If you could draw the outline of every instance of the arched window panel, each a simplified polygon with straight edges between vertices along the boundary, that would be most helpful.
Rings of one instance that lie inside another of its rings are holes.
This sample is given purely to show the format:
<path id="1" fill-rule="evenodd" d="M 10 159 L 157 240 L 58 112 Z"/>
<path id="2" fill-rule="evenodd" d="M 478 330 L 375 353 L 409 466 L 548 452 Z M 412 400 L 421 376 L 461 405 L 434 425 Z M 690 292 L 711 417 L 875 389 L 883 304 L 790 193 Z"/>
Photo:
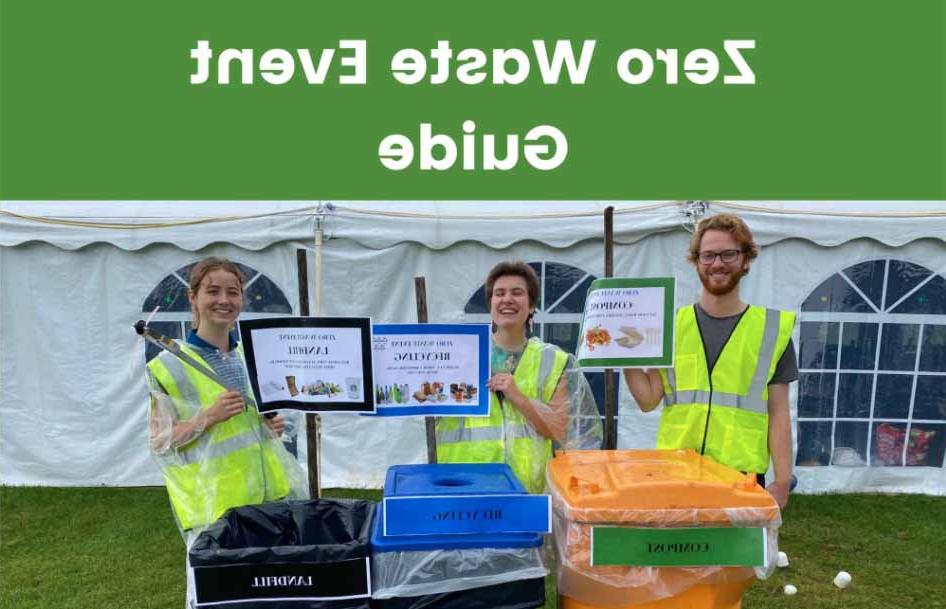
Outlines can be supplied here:
<path id="1" fill-rule="evenodd" d="M 848 370 L 873 370 L 875 363 L 879 323 L 844 323 L 841 334 L 841 345 L 840 368 Z"/>
<path id="2" fill-rule="evenodd" d="M 834 372 L 826 373 L 812 373 L 804 372 L 799 374 L 798 399 L 798 417 L 803 418 L 830 418 L 834 417 L 835 389 L 837 376 Z"/>
<path id="3" fill-rule="evenodd" d="M 799 368 L 804 369 L 833 369 L 837 367 L 838 360 L 839 336 L 840 323 L 835 322 L 800 322 L 800 345 Z"/>
<path id="4" fill-rule="evenodd" d="M 539 314 L 533 326 L 532 334 L 547 342 L 558 346 L 568 353 L 574 353 L 578 343 L 580 330 L 580 316 L 583 311 L 588 289 L 595 277 L 583 270 L 566 264 L 555 262 L 529 262 L 528 264 L 535 270 L 541 281 L 540 301 L 537 307 Z M 485 296 L 485 286 L 481 285 L 473 293 L 464 306 L 464 313 L 468 315 L 480 315 L 489 314 L 489 306 Z M 586 376 L 591 386 L 599 411 L 603 414 L 604 402 L 604 374 L 599 372 L 589 372 Z M 615 381 L 615 400 L 618 383 Z"/>
<path id="5" fill-rule="evenodd" d="M 181 312 L 190 310 L 190 304 L 188 298 L 188 286 L 176 274 L 170 274 L 165 277 L 152 291 L 145 300 L 141 311 L 149 313 L 158 307 L 165 312 Z"/>
<path id="6" fill-rule="evenodd" d="M 887 370 L 913 371 L 915 370 L 920 328 L 919 324 L 887 323 L 883 325 L 880 355 L 881 366 Z"/>
<path id="7" fill-rule="evenodd" d="M 584 306 L 588 290 L 595 279 L 593 276 L 588 275 L 578 283 L 569 288 L 571 290 L 562 298 L 550 306 L 549 313 L 563 313 L 582 314 L 584 310 Z"/>
<path id="8" fill-rule="evenodd" d="M 882 303 L 886 265 L 886 260 L 874 260 L 857 264 L 847 268 L 843 272 L 874 305 L 878 310 L 882 310 Z"/>
<path id="9" fill-rule="evenodd" d="M 938 275 L 928 281 L 916 291 L 911 294 L 901 303 L 890 312 L 904 314 L 925 314 L 946 315 L 946 279 Z"/>
<path id="10" fill-rule="evenodd" d="M 815 289 L 802 304 L 802 311 L 823 312 L 852 312 L 869 313 L 875 311 L 842 276 L 835 274 L 826 280 Z"/>
<path id="11" fill-rule="evenodd" d="M 924 325 L 923 330 L 923 341 L 921 351 L 919 366 L 919 371 L 930 372 L 946 372 L 946 325 Z"/>
<path id="12" fill-rule="evenodd" d="M 930 270 L 919 265 L 904 261 L 896 260 L 891 260 L 889 265 L 886 296 L 886 306 L 888 310 L 924 280 L 932 274 Z"/>
<path id="13" fill-rule="evenodd" d="M 836 414 L 837 418 L 868 418 L 870 414 L 871 400 L 874 374 L 848 373 L 840 373 L 838 377 L 837 403 Z"/>
<path id="14" fill-rule="evenodd" d="M 469 314 L 489 314 L 490 312 L 488 303 L 486 302 L 485 289 L 485 285 L 479 288 L 469 299 L 464 308 L 464 313 Z"/>
<path id="15" fill-rule="evenodd" d="M 196 262 L 181 267 L 167 276 L 151 291 L 142 306 L 142 313 L 150 314 L 157 305 L 161 306 L 160 312 L 164 319 L 154 320 L 149 325 L 166 336 L 176 339 L 184 339 L 191 329 L 191 311 L 187 295 L 188 287 L 185 279 Z M 292 315 L 292 307 L 282 290 L 271 280 L 252 267 L 236 262 L 237 266 L 246 278 L 246 286 L 243 312 L 250 314 L 279 314 Z M 145 362 L 149 361 L 158 354 L 158 349 L 146 341 L 145 346 Z M 235 341 L 239 339 L 238 334 L 234 328 L 232 335 Z M 173 319 L 167 320 L 168 313 Z"/>
<path id="16" fill-rule="evenodd" d="M 178 321 L 170 322 L 152 322 L 148 325 L 164 335 L 174 339 L 181 339 L 183 336 L 182 324 Z M 145 361 L 148 362 L 159 353 L 159 348 L 148 342 L 145 342 Z"/>
<path id="17" fill-rule="evenodd" d="M 245 292 L 245 299 L 244 310 L 248 312 L 282 314 L 288 315 L 292 313 L 292 308 L 281 289 L 267 277 L 261 275 L 247 285 Z"/>
<path id="18" fill-rule="evenodd" d="M 909 415 L 911 397 L 913 390 L 914 376 L 899 374 L 880 374 L 877 378 L 874 402 L 874 409 L 873 418 L 878 419 L 907 419 Z"/>
<path id="19" fill-rule="evenodd" d="M 584 303 L 584 293 L 580 298 L 575 298 L 570 301 L 571 305 L 568 310 L 559 306 L 553 306 L 561 299 L 570 295 L 574 295 L 582 282 L 591 279 L 593 280 L 589 274 L 572 266 L 558 263 L 545 263 L 544 291 L 544 301 L 550 313 L 553 309 L 562 309 L 555 311 L 561 313 L 582 313 Z M 581 308 L 574 307 L 580 300 Z M 586 281 L 589 286 L 590 281 Z"/>

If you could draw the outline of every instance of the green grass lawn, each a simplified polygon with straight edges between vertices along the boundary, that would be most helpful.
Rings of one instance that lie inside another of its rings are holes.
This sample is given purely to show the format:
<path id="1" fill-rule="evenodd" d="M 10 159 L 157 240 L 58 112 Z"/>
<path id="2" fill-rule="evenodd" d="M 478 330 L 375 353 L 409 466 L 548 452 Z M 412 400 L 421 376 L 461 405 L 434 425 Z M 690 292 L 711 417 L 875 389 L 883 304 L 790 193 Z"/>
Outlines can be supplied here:
<path id="1" fill-rule="evenodd" d="M 180 609 L 184 599 L 184 546 L 174 524 L 164 488 L 116 489 L 0 488 L 0 609 Z M 827 496 L 793 496 L 781 532 L 780 547 L 790 556 L 791 567 L 778 570 L 770 580 L 757 582 L 745 596 L 744 608 L 844 609 L 946 608 L 946 498 L 911 496 L 831 495 Z M 846 591 L 837 590 L 831 582 L 836 572 L 843 569 L 853 574 L 854 582 Z M 378 492 L 332 490 L 327 495 L 376 499 Z M 786 598 L 781 591 L 786 582 L 798 586 L 798 595 Z"/>

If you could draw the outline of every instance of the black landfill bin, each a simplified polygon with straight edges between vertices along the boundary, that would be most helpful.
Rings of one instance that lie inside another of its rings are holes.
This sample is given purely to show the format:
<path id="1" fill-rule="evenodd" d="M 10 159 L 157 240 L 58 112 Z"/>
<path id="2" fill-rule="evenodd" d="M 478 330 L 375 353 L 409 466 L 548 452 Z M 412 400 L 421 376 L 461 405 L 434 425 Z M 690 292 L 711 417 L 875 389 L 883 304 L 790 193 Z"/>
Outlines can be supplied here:
<path id="1" fill-rule="evenodd" d="M 188 553 L 195 584 L 197 607 L 233 606 L 242 609 L 370 609 L 369 540 L 375 504 L 367 501 L 318 499 L 304 502 L 277 502 L 231 509 L 196 538 Z"/>

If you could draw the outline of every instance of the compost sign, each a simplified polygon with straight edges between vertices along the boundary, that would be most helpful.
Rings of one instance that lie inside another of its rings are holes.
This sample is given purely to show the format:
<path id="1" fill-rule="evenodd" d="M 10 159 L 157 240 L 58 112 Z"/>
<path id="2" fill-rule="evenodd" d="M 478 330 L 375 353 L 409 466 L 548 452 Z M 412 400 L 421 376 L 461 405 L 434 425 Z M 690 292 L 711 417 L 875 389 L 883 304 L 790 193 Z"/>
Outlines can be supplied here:
<path id="1" fill-rule="evenodd" d="M 660 567 L 735 566 L 756 567 L 766 564 L 767 547 L 764 528 L 682 528 L 656 529 L 621 527 L 593 527 L 591 542 L 591 566 L 649 566 Z"/>
<path id="2" fill-rule="evenodd" d="M 490 332 L 487 324 L 380 324 L 374 326 L 372 343 L 375 374 L 374 397 L 378 415 L 385 416 L 437 415 L 442 416 L 487 416 L 489 411 L 489 396 L 486 385 L 488 378 Z"/>
<path id="3" fill-rule="evenodd" d="M 371 323 L 369 318 L 301 317 L 284 317 L 240 321 L 239 325 L 251 385 L 261 412 L 279 409 L 290 409 L 313 412 L 351 411 L 358 412 L 374 412 L 372 362 L 370 345 Z"/>
<path id="4" fill-rule="evenodd" d="M 655 278 L 616 278 L 600 279 L 593 282 L 587 295 L 577 355 L 580 367 L 592 369 L 644 367 L 670 367 L 673 363 L 673 313 L 675 280 L 671 277 Z"/>

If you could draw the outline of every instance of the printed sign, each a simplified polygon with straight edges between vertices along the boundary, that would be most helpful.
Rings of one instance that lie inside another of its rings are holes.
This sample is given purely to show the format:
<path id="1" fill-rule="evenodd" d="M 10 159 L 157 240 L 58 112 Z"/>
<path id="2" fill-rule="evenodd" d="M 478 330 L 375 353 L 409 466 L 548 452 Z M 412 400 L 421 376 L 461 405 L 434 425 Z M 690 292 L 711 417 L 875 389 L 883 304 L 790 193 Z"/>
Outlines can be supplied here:
<path id="1" fill-rule="evenodd" d="M 592 531 L 591 548 L 591 566 L 652 566 L 656 567 L 673 566 L 687 567 L 704 566 L 741 566 L 752 567 L 765 565 L 767 548 L 764 528 L 681 528 L 659 529 L 613 527 L 594 527 Z"/>
<path id="2" fill-rule="evenodd" d="M 487 416 L 489 411 L 489 396 L 486 385 L 488 378 L 490 330 L 487 324 L 450 325 L 446 324 L 381 324 L 373 326 L 374 398 L 377 409 L 376 414 L 382 416 L 438 415 L 443 416 Z"/>
<path id="3" fill-rule="evenodd" d="M 254 607 L 282 607 L 289 602 L 337 600 L 367 598 L 371 595 L 369 558 L 364 557 L 337 561 L 284 563 L 244 564 L 193 567 L 197 607 L 240 606 L 245 603 L 253 603 Z"/>
<path id="4" fill-rule="evenodd" d="M 369 318 L 292 317 L 243 320 L 239 324 L 251 385 L 261 412 L 279 409 L 290 409 L 313 412 L 351 411 L 360 412 L 374 412 L 372 362 L 370 344 L 371 324 Z"/>
<path id="5" fill-rule="evenodd" d="M 383 535 L 388 536 L 413 535 L 443 535 L 489 533 L 551 533 L 551 503 L 549 495 L 509 494 L 490 494 L 484 495 L 420 496 L 386 497 L 383 501 Z"/>
<path id="6" fill-rule="evenodd" d="M 579 366 L 592 369 L 646 367 L 669 367 L 673 365 L 674 278 L 609 278 L 593 281 L 587 296 L 577 354 Z"/>

